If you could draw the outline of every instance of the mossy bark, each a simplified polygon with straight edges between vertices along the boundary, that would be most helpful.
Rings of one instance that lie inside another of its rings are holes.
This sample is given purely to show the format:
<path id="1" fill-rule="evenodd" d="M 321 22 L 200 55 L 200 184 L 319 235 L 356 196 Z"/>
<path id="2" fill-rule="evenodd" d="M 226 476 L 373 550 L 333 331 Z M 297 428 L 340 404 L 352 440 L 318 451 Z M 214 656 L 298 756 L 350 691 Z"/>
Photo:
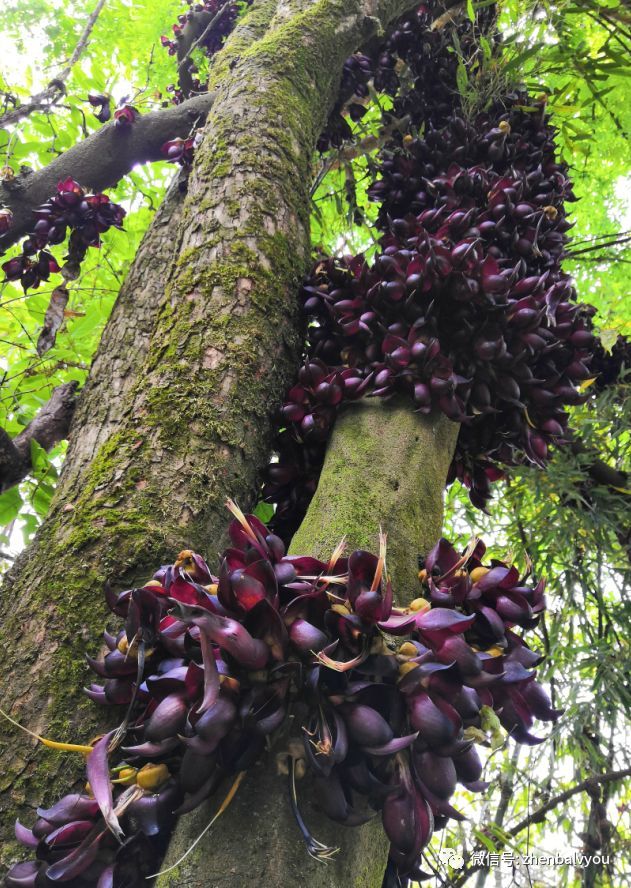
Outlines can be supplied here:
<path id="1" fill-rule="evenodd" d="M 380 527 L 387 533 L 387 565 L 397 600 L 402 605 L 417 596 L 418 555 L 427 553 L 441 533 L 445 481 L 454 450 L 459 427 L 441 414 L 422 416 L 414 412 L 408 398 L 389 402 L 364 401 L 352 405 L 340 415 L 336 423 L 317 490 L 304 521 L 292 540 L 291 551 L 311 554 L 326 560 L 341 537 L 346 537 L 349 551 L 359 548 L 377 552 Z"/>
<path id="2" fill-rule="evenodd" d="M 327 559 L 343 535 L 348 539 L 348 552 L 359 547 L 377 551 L 380 525 L 388 534 L 387 563 L 397 602 L 402 604 L 417 596 L 417 555 L 426 554 L 441 534 L 444 489 L 459 427 L 440 414 L 422 417 L 412 411 L 409 402 L 372 402 L 353 403 L 338 419 L 328 449 L 317 492 L 289 550 L 295 554 L 311 554 Z M 285 777 L 277 776 L 272 752 L 250 772 L 229 809 L 182 863 L 157 881 L 158 888 L 248 888 L 253 882 L 273 888 L 380 888 L 387 857 L 387 840 L 378 818 L 357 829 L 331 823 L 309 803 L 308 779 L 298 790 L 305 819 L 318 840 L 341 850 L 326 866 L 309 857 L 290 811 Z M 173 865 L 198 836 L 220 802 L 216 800 L 180 821 L 163 867 Z"/>

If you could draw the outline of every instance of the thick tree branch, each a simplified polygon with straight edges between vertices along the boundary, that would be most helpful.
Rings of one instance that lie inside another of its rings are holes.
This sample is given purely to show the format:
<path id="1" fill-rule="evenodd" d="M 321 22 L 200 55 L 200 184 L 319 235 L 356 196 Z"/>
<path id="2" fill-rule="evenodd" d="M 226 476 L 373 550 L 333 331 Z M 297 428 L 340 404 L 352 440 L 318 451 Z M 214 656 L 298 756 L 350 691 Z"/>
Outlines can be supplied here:
<path id="1" fill-rule="evenodd" d="M 553 810 L 567 801 L 574 796 L 588 791 L 599 784 L 606 784 L 622 780 L 627 777 L 631 776 L 631 768 L 627 768 L 589 777 L 567 790 L 551 798 L 543 805 L 505 832 L 507 839 L 517 836 L 531 825 L 544 821 L 547 813 Z M 484 864 L 476 864 L 467 867 L 459 874 L 458 878 L 451 882 L 452 888 L 462 888 L 472 874 L 484 868 Z M 499 851 L 507 843 L 494 835 L 494 841 Z M 485 850 L 481 848 L 475 850 Z"/>
<path id="2" fill-rule="evenodd" d="M 89 41 L 92 31 L 100 13 L 107 0 L 98 0 L 97 5 L 89 17 L 77 44 L 64 69 L 49 83 L 45 89 L 34 95 L 26 102 L 6 113 L 0 119 L 0 126 L 5 127 L 15 123 L 35 112 L 49 110 L 65 93 L 65 84 L 74 66 L 81 56 Z"/>
<path id="3" fill-rule="evenodd" d="M 23 480 L 31 470 L 31 441 L 35 441 L 43 448 L 48 451 L 67 436 L 75 405 L 76 381 L 58 386 L 54 389 L 50 399 L 19 435 L 12 439 L 4 430 L 0 428 L 0 492 L 3 492 Z"/>
<path id="4" fill-rule="evenodd" d="M 42 170 L 13 180 L 0 186 L 0 201 L 10 208 L 13 213 L 12 226 L 0 241 L 0 250 L 4 250 L 29 232 L 33 223 L 33 211 L 55 193 L 57 183 L 70 175 L 82 185 L 95 191 L 114 186 L 137 164 L 162 160 L 161 147 L 165 142 L 177 137 L 184 137 L 205 118 L 213 102 L 213 95 L 209 93 L 189 99 L 179 105 L 140 116 L 130 128 L 122 129 L 111 122 L 58 157 Z"/>

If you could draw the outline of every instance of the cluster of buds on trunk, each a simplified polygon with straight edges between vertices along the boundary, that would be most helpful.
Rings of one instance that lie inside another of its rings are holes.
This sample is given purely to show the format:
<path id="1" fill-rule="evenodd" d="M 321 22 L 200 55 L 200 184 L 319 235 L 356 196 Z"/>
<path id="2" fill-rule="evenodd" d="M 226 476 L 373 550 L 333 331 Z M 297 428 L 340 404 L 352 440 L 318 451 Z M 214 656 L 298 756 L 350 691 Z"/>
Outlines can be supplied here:
<path id="1" fill-rule="evenodd" d="M 16 823 L 16 837 L 35 852 L 35 860 L 15 865 L 6 878 L 6 887 L 50 885 L 69 880 L 78 888 L 130 884 L 145 875 L 166 844 L 174 820 L 232 784 L 261 757 L 270 738 L 286 752 L 289 801 L 308 853 L 324 862 L 337 851 L 314 838 L 301 812 L 299 799 L 312 792 L 326 816 L 350 827 L 380 814 L 390 845 L 391 866 L 401 879 L 419 877 L 421 853 L 435 829 L 464 818 L 449 802 L 458 782 L 473 792 L 483 790 L 482 763 L 473 743 L 487 740 L 489 717 L 499 722 L 516 741 L 532 744 L 542 741 L 530 732 L 534 718 L 553 721 L 559 716 L 533 672 L 541 658 L 523 641 L 522 632 L 535 626 L 545 606 L 542 581 L 533 584 L 514 567 L 495 561 L 484 565 L 485 546 L 478 541 L 460 556 L 444 539 L 430 553 L 419 576 L 418 597 L 407 607 L 397 607 L 388 575 L 384 534 L 377 554 L 359 550 L 346 557 L 342 543 L 326 563 L 311 556 L 287 556 L 283 541 L 258 520 L 229 503 L 234 519 L 227 530 L 231 541 L 214 576 L 203 558 L 187 549 L 142 587 L 107 595 L 111 610 L 125 621 L 117 634 L 104 633 L 107 655 L 88 663 L 101 680 L 85 690 L 95 703 L 128 707 L 124 725 L 86 746 L 68 747 L 87 754 L 87 791 L 65 796 L 50 809 L 40 809 L 32 829 Z"/>

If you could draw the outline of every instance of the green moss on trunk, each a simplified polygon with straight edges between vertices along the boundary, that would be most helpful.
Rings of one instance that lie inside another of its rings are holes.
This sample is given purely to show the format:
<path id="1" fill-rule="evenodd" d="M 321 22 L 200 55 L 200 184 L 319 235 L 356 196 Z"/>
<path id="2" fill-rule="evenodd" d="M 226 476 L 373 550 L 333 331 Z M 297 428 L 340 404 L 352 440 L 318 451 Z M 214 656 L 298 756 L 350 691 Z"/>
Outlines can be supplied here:
<path id="1" fill-rule="evenodd" d="M 388 535 L 387 567 L 392 578 L 397 601 L 403 603 L 417 596 L 417 555 L 426 554 L 441 534 L 444 485 L 454 449 L 459 427 L 441 414 L 426 417 L 413 412 L 408 398 L 392 402 L 364 401 L 350 406 L 337 420 L 317 490 L 304 521 L 292 541 L 291 551 L 327 558 L 343 536 L 347 538 L 349 551 L 359 547 L 378 552 L 378 537 L 380 526 Z"/>

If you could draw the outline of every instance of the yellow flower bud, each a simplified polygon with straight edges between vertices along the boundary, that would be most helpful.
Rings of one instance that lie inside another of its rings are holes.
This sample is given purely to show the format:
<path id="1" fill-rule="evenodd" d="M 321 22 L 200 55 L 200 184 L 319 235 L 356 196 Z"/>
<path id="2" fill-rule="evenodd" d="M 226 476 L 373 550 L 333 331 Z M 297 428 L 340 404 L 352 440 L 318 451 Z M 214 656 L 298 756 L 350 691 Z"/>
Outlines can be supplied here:
<path id="1" fill-rule="evenodd" d="M 504 135 L 508 135 L 511 131 L 511 127 L 509 122 L 505 120 L 503 120 L 499 122 L 498 127 L 504 134 Z"/>
<path id="2" fill-rule="evenodd" d="M 397 653 L 402 656 L 409 657 L 414 657 L 418 656 L 418 651 L 414 644 L 410 642 L 404 642 L 400 647 Z"/>
<path id="3" fill-rule="evenodd" d="M 135 638 L 130 645 L 125 634 L 118 643 L 117 648 L 122 654 L 131 659 L 137 659 L 138 655 L 138 648 L 139 642 L 138 638 Z M 148 657 L 152 652 L 154 648 L 145 648 L 145 656 Z"/>
<path id="4" fill-rule="evenodd" d="M 141 768 L 137 773 L 136 778 L 136 782 L 141 788 L 152 791 L 156 790 L 169 779 L 170 775 L 169 770 L 165 764 L 154 764 L 148 763 Z"/>
<path id="5" fill-rule="evenodd" d="M 486 655 L 487 654 L 494 657 L 500 656 L 504 654 L 504 650 L 500 647 L 498 645 L 494 645 L 486 651 Z"/>
<path id="6" fill-rule="evenodd" d="M 430 608 L 430 602 L 424 598 L 420 597 L 415 599 L 410 603 L 409 607 L 410 611 L 415 612 L 419 612 L 424 611 Z"/>
<path id="7" fill-rule="evenodd" d="M 175 562 L 175 567 L 183 567 L 192 566 L 193 562 L 192 558 L 193 554 L 192 550 L 183 550 L 179 553 Z"/>
<path id="8" fill-rule="evenodd" d="M 400 677 L 402 677 L 412 670 L 417 668 L 418 664 L 409 661 L 402 663 L 399 667 L 399 673 Z"/>
<path id="9" fill-rule="evenodd" d="M 137 769 L 132 767 L 125 767 L 120 769 L 117 774 L 116 779 L 112 781 L 114 783 L 127 786 L 134 785 L 136 782 Z"/>
<path id="10" fill-rule="evenodd" d="M 483 567 L 476 567 L 470 574 L 470 578 L 473 583 L 476 583 L 480 580 L 489 572 L 489 568 Z"/>

